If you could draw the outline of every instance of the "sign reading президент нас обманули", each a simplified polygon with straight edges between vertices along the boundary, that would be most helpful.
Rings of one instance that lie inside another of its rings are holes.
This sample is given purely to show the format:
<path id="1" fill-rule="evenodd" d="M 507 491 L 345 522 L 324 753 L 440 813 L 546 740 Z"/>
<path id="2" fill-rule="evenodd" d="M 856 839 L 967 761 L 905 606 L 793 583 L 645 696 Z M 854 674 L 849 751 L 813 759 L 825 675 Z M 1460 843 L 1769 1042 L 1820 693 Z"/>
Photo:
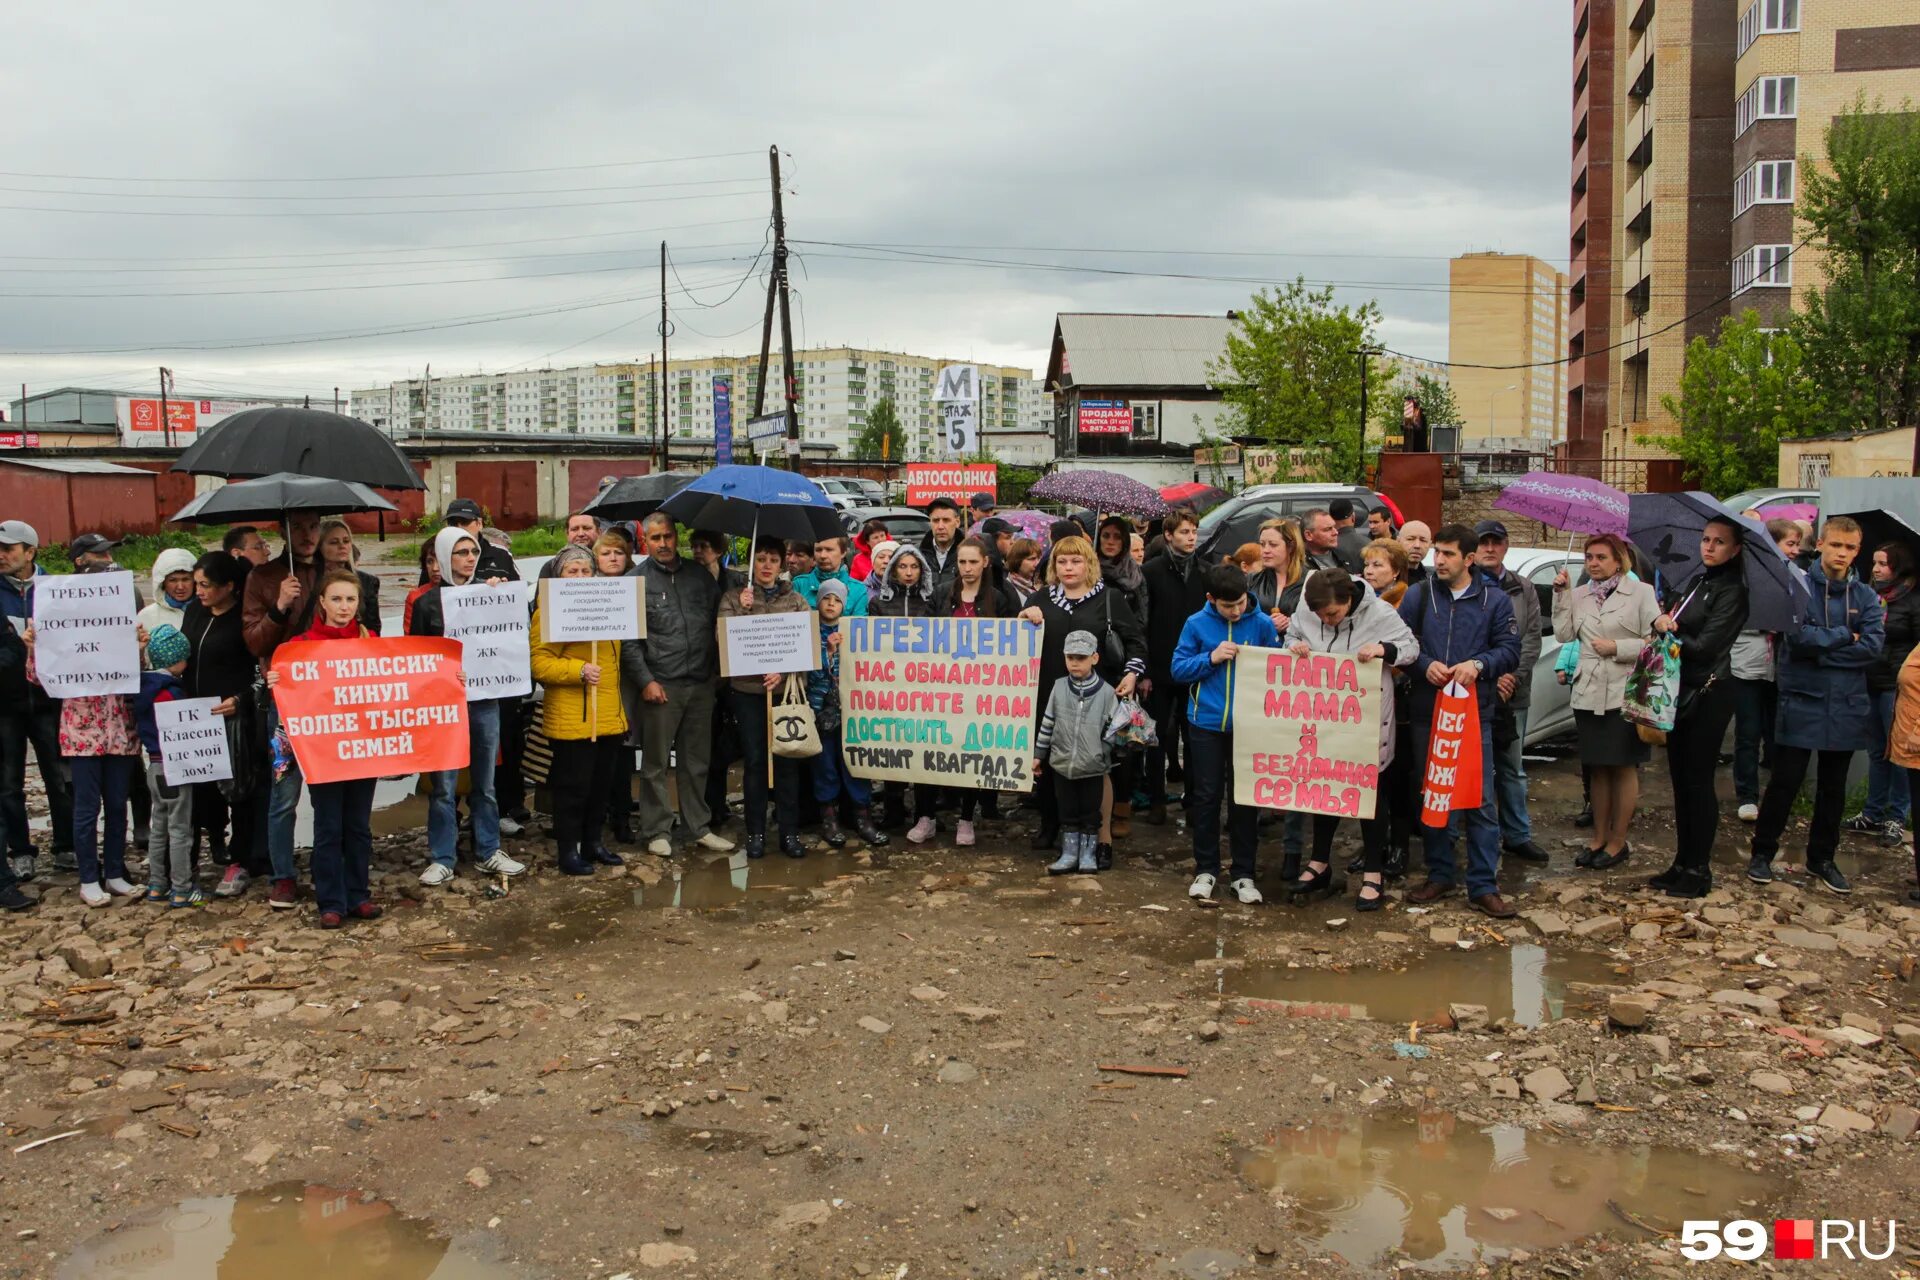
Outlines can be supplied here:
<path id="1" fill-rule="evenodd" d="M 1233 661 L 1232 724 L 1235 804 L 1352 818 L 1373 818 L 1377 803 L 1380 767 L 1383 661 L 1361 662 L 1350 654 L 1312 653 L 1301 657 L 1288 650 L 1242 647 Z"/>
<path id="2" fill-rule="evenodd" d="M 850 773 L 863 778 L 909 781 L 972 789 L 1026 791 L 1032 788 L 1031 764 L 1037 707 L 1042 628 L 1017 619 L 854 617 L 841 621 L 840 674 L 843 755 Z"/>

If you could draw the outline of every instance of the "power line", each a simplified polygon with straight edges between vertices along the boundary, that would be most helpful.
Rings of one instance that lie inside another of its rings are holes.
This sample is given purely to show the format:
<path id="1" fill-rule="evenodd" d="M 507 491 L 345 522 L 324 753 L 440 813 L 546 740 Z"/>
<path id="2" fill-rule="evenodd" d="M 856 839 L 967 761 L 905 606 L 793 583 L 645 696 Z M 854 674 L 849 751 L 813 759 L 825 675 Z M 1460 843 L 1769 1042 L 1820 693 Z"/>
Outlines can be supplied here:
<path id="1" fill-rule="evenodd" d="M 437 209 L 254 211 L 182 211 L 123 209 L 96 209 L 0 204 L 0 210 L 131 217 L 191 218 L 287 218 L 362 217 L 464 214 L 468 213 L 562 209 L 578 209 L 639 204 L 735 198 L 758 195 L 755 190 L 711 193 L 542 204 L 492 205 Z"/>
<path id="2" fill-rule="evenodd" d="M 428 179 L 527 175 L 543 173 L 574 172 L 596 169 L 650 166 L 761 155 L 757 150 L 687 156 L 506 170 L 392 174 L 325 177 L 251 177 L 243 178 L 111 176 L 0 171 L 0 176 L 52 180 L 115 182 L 238 184 L 293 183 L 326 183 L 368 181 L 392 181 Z"/>
<path id="3" fill-rule="evenodd" d="M 75 195 L 92 198 L 189 201 L 194 200 L 336 202 L 366 200 L 490 198 L 516 196 L 573 194 L 738 184 L 744 182 L 758 183 L 758 178 L 725 178 L 669 182 L 560 188 L 458 192 L 411 192 L 308 195 L 298 194 L 214 193 L 133 193 L 63 188 L 22 187 L 0 184 L 0 190 L 24 194 Z"/>
<path id="4" fill-rule="evenodd" d="M 771 239 L 772 231 L 770 224 L 768 231 L 747 270 L 726 297 L 715 303 L 709 304 L 699 302 L 681 280 L 677 263 L 673 260 L 670 246 L 665 250 L 666 258 L 676 280 L 681 286 L 681 293 L 689 299 L 695 309 L 716 309 L 729 303 L 753 276 L 756 267 L 765 254 L 767 246 Z"/>

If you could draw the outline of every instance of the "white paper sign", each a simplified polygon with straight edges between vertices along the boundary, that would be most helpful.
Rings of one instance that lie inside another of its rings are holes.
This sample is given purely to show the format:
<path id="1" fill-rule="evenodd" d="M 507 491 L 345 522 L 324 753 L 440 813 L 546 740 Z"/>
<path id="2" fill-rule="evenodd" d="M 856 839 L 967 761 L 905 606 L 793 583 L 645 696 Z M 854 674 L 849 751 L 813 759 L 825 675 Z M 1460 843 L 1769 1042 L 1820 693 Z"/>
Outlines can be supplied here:
<path id="1" fill-rule="evenodd" d="M 818 668 L 818 614 L 808 611 L 729 617 L 721 620 L 723 676 L 738 677 L 808 671 Z"/>
<path id="2" fill-rule="evenodd" d="M 639 639 L 645 636 L 643 599 L 638 576 L 541 580 L 539 587 L 539 608 L 543 637 L 547 643 L 582 641 Z"/>
<path id="3" fill-rule="evenodd" d="M 206 698 L 177 699 L 154 703 L 164 781 L 176 786 L 226 780 L 233 777 L 226 720 L 212 711 L 220 699 Z"/>
<path id="4" fill-rule="evenodd" d="M 528 605 L 535 584 L 525 581 L 508 581 L 495 585 L 442 586 L 441 593 L 444 635 L 463 644 L 462 665 L 468 702 L 525 696 L 533 691 L 530 663 L 530 625 Z"/>
<path id="5" fill-rule="evenodd" d="M 944 447 L 949 454 L 963 457 L 978 452 L 979 406 L 976 401 L 945 401 L 940 403 L 941 418 Z"/>
<path id="6" fill-rule="evenodd" d="M 131 572 L 116 572 L 44 577 L 36 579 L 34 611 L 35 662 L 39 681 L 49 696 L 62 699 L 113 694 L 131 694 L 139 692 L 141 664 L 136 628 L 137 599 Z"/>

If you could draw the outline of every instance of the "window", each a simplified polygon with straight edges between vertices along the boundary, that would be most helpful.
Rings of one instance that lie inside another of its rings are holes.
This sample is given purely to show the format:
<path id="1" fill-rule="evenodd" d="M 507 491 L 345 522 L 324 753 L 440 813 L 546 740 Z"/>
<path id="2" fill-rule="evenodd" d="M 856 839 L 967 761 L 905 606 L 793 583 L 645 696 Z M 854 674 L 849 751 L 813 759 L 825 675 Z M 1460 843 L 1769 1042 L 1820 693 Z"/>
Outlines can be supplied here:
<path id="1" fill-rule="evenodd" d="M 1735 259 L 1733 269 L 1733 292 L 1737 294 L 1754 287 L 1791 287 L 1791 244 L 1755 246 Z"/>
<path id="2" fill-rule="evenodd" d="M 1754 0 L 1740 16 L 1738 28 L 1737 54 L 1743 54 L 1761 35 L 1797 31 L 1799 27 L 1799 0 Z"/>
<path id="3" fill-rule="evenodd" d="M 1766 76 L 1757 78 L 1742 95 L 1736 107 L 1736 137 L 1742 135 L 1759 120 L 1778 118 L 1793 118 L 1796 114 L 1797 76 Z"/>
<path id="4" fill-rule="evenodd" d="M 1794 196 L 1794 180 L 1795 162 L 1790 160 L 1756 162 L 1737 180 L 1735 193 L 1736 217 L 1756 204 L 1773 203 L 1792 203 Z"/>

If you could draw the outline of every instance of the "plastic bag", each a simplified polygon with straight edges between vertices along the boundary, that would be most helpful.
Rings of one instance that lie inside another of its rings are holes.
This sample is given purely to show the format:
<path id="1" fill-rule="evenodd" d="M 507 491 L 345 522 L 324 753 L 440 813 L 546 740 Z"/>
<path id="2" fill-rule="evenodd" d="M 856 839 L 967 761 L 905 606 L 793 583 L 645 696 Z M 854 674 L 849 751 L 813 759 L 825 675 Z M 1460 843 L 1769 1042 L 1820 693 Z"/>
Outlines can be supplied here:
<path id="1" fill-rule="evenodd" d="M 1145 750 L 1158 744 L 1157 728 L 1153 719 L 1135 698 L 1120 698 L 1106 728 L 1104 739 L 1120 753 Z"/>
<path id="2" fill-rule="evenodd" d="M 1478 700 L 1476 692 L 1456 682 L 1450 682 L 1436 699 L 1422 789 L 1421 824 L 1433 828 L 1446 828 L 1452 811 L 1479 809 L 1482 798 L 1484 762 L 1482 758 Z"/>
<path id="3" fill-rule="evenodd" d="M 1656 634 L 1644 644 L 1633 669 L 1627 677 L 1622 705 L 1622 716 L 1630 723 L 1661 734 L 1671 731 L 1676 719 L 1680 670 L 1680 643 L 1673 633 Z"/>

